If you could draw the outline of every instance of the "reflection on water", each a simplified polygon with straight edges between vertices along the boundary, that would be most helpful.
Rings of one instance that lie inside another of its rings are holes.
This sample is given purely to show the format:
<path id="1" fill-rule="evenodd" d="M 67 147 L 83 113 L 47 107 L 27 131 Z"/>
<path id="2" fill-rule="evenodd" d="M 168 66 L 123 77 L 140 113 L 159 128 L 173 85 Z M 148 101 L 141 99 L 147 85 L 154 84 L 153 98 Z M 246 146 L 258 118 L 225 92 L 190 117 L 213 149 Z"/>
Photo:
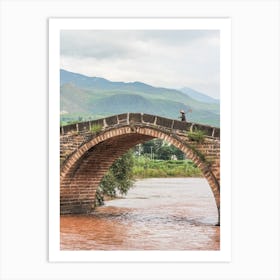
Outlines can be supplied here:
<path id="1" fill-rule="evenodd" d="M 67 216 L 61 216 L 61 249 L 64 250 L 219 250 L 220 244 L 220 227 L 215 226 L 218 216 L 214 198 L 212 194 L 209 186 L 205 179 L 199 178 L 157 178 L 137 181 L 134 188 L 130 190 L 126 198 L 107 201 L 105 206 L 99 207 L 93 214 L 85 216 L 79 216 L 75 215 Z"/>

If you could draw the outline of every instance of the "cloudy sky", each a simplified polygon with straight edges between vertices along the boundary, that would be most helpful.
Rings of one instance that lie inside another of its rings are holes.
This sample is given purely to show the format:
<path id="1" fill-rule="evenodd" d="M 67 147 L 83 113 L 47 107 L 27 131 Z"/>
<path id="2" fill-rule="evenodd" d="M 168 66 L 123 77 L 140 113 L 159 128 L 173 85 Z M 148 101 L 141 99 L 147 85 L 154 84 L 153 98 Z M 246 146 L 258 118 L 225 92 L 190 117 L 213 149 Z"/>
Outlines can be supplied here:
<path id="1" fill-rule="evenodd" d="M 219 57 L 220 53 L 219 48 L 219 31 L 211 30 L 139 30 L 135 31 L 129 30 L 104 31 L 94 30 L 65 30 L 61 32 L 61 68 L 67 70 L 83 74 L 94 77 L 102 77 L 114 81 L 122 81 L 127 82 L 140 81 L 155 86 L 173 88 L 189 87 L 204 93 L 215 98 L 219 98 Z"/>

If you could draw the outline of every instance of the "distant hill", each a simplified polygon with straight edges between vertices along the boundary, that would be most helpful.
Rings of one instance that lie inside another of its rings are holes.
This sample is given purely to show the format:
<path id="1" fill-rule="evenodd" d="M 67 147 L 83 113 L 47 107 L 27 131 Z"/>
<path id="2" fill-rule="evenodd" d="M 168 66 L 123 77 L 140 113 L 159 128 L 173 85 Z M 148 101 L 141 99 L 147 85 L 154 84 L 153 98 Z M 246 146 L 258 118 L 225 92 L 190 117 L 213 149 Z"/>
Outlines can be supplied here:
<path id="1" fill-rule="evenodd" d="M 219 100 L 217 99 L 215 99 L 207 95 L 192 89 L 187 87 L 183 87 L 185 88 L 181 88 L 180 91 L 186 94 L 190 97 L 196 100 L 201 102 L 215 104 L 219 104 Z"/>
<path id="2" fill-rule="evenodd" d="M 133 82 L 129 83 L 121 82 L 114 82 L 98 77 L 90 77 L 64 70 L 60 70 L 60 102 L 61 122 L 66 123 L 70 121 L 85 119 L 93 119 L 126 112 L 140 112 L 159 115 L 171 118 L 178 119 L 180 109 L 184 109 L 187 112 L 190 108 L 193 112 L 186 115 L 188 120 L 211 125 L 219 126 L 219 103 L 209 102 L 201 102 L 191 97 L 188 93 L 184 93 L 178 90 L 152 86 L 141 82 Z"/>

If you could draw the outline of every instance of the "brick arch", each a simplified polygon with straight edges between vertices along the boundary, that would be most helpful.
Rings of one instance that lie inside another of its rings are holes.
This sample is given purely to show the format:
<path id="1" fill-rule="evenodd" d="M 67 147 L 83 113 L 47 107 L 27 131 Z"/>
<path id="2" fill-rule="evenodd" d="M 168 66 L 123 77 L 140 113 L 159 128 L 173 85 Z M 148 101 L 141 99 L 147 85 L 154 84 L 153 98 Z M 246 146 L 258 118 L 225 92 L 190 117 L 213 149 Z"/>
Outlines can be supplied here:
<path id="1" fill-rule="evenodd" d="M 165 140 L 179 149 L 200 168 L 204 176 L 208 182 L 214 196 L 218 211 L 220 214 L 220 189 L 219 180 L 217 180 L 210 167 L 205 163 L 200 154 L 195 151 L 192 146 L 177 135 L 149 125 L 145 126 L 141 125 L 125 125 L 121 127 L 113 128 L 108 129 L 94 136 L 81 146 L 66 160 L 61 168 L 60 183 L 60 192 L 61 214 L 72 213 L 88 213 L 92 211 L 94 207 L 93 203 L 95 199 L 96 190 L 101 180 L 115 160 L 131 148 L 140 143 L 156 138 Z"/>

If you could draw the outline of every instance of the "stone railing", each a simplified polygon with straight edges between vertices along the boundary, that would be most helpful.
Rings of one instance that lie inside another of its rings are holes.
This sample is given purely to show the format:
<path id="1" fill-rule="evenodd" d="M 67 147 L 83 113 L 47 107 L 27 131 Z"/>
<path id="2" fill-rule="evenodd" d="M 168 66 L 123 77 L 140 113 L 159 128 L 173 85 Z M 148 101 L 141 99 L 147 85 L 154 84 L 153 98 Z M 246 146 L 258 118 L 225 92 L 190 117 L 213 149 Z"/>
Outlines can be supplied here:
<path id="1" fill-rule="evenodd" d="M 159 116 L 141 113 L 125 113 L 117 115 L 111 116 L 102 119 L 94 120 L 72 124 L 60 127 L 60 134 L 63 135 L 72 132 L 81 132 L 90 131 L 95 126 L 100 126 L 103 130 L 109 128 L 126 125 L 135 125 L 133 124 L 142 125 L 140 124 L 160 127 L 164 127 L 166 129 L 180 131 L 184 132 L 189 131 L 195 131 L 199 130 L 204 132 L 205 136 L 217 138 L 220 138 L 220 128 L 210 126 L 191 122 L 183 122 L 178 120 L 166 118 Z"/>

